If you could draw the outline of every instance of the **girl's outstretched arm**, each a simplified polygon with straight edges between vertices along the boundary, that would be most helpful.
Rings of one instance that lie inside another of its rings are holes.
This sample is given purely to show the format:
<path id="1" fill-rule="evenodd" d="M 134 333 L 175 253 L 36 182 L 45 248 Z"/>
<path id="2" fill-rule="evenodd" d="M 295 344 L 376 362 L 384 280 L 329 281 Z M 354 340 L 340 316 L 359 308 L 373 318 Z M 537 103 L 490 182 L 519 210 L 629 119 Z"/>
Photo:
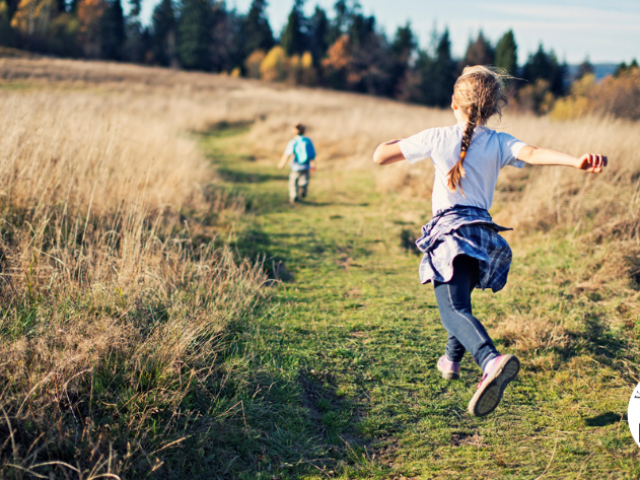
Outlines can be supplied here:
<path id="1" fill-rule="evenodd" d="M 405 158 L 398 144 L 402 140 L 392 140 L 387 142 L 386 142 L 379 145 L 374 152 L 373 157 L 373 161 L 377 164 L 381 165 L 385 165 L 393 163 L 400 161 L 405 160 Z"/>
<path id="2" fill-rule="evenodd" d="M 518 159 L 527 163 L 534 165 L 541 165 L 570 166 L 593 173 L 600 173 L 607 166 L 608 160 L 606 156 L 598 154 L 585 154 L 578 158 L 571 155 L 550 149 L 543 148 L 539 148 L 527 145 L 523 147 L 518 155 Z"/>

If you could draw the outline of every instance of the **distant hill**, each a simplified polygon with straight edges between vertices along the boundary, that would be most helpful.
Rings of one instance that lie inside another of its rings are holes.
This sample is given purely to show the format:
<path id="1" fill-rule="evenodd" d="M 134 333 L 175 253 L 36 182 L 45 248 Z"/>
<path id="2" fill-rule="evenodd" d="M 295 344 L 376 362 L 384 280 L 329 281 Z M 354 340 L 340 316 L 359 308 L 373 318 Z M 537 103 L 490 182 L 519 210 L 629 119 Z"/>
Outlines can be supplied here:
<path id="1" fill-rule="evenodd" d="M 618 66 L 618 63 L 603 63 L 599 64 L 593 64 L 594 72 L 598 81 L 602 79 L 608 75 L 612 75 L 615 71 Z M 577 73 L 579 66 L 578 64 L 574 65 L 569 65 L 569 72 L 570 78 L 572 81 Z"/>

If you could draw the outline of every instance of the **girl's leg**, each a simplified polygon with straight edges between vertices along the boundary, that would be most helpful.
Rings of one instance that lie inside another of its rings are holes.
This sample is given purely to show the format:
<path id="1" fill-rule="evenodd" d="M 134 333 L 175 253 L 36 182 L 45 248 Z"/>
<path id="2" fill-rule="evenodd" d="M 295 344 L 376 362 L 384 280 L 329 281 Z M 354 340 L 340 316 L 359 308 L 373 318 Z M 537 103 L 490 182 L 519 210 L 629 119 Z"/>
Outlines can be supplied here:
<path id="1" fill-rule="evenodd" d="M 460 362 L 465 349 L 469 351 L 478 365 L 483 369 L 490 360 L 499 355 L 492 341 L 482 324 L 472 315 L 471 300 L 471 294 L 478 277 L 478 263 L 476 259 L 466 256 L 458 256 L 453 261 L 454 273 L 453 278 L 447 283 L 434 282 L 435 291 L 442 323 L 449 334 L 449 340 L 446 351 L 448 359 L 455 362 Z"/>
<path id="2" fill-rule="evenodd" d="M 456 337 L 450 333 L 448 337 L 448 341 L 445 350 L 445 354 L 448 360 L 453 362 L 460 363 L 463 357 L 466 350 L 462 343 L 460 343 Z"/>

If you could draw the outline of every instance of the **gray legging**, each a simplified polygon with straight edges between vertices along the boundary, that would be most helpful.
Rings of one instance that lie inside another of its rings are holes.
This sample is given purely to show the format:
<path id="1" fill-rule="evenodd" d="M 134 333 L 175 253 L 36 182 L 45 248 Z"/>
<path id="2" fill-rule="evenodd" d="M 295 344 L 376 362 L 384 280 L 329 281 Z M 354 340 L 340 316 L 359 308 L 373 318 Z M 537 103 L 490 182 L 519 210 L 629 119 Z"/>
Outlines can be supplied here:
<path id="1" fill-rule="evenodd" d="M 449 334 L 445 352 L 448 359 L 455 362 L 461 362 L 466 349 L 470 352 L 478 365 L 484 369 L 486 363 L 499 354 L 484 327 L 472 314 L 471 294 L 478 280 L 479 270 L 477 259 L 463 255 L 455 258 L 453 263 L 454 271 L 452 279 L 445 283 L 434 281 L 434 288 L 442 323 Z"/>
<path id="2" fill-rule="evenodd" d="M 299 198 L 304 198 L 307 196 L 307 192 L 309 180 L 309 170 L 305 170 L 301 171 L 291 171 L 289 178 L 289 198 L 292 200 L 296 200 Z"/>

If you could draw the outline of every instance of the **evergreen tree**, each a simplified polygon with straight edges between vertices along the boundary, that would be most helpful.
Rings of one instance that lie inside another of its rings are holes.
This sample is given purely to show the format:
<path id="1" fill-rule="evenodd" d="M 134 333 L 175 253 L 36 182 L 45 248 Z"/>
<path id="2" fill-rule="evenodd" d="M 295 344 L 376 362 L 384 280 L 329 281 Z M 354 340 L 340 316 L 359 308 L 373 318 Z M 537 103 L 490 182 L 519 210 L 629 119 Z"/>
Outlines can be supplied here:
<path id="1" fill-rule="evenodd" d="M 360 6 L 357 2 L 350 13 L 348 21 L 348 31 L 352 44 L 357 47 L 365 45 L 372 36 L 375 36 L 375 31 L 376 21 L 374 16 L 367 17 L 362 14 Z"/>
<path id="2" fill-rule="evenodd" d="M 212 35 L 213 38 L 211 50 L 212 60 L 212 70 L 217 72 L 224 71 L 228 72 L 243 62 L 239 54 L 239 48 L 235 41 L 237 38 L 237 19 L 234 12 L 227 11 L 223 2 L 218 2 L 214 5 L 211 23 Z"/>
<path id="3" fill-rule="evenodd" d="M 626 62 L 623 61 L 617 66 L 616 71 L 615 71 L 613 76 L 615 77 L 619 77 L 622 74 L 627 71 L 628 68 Z"/>
<path id="4" fill-rule="evenodd" d="M 514 35 L 512 30 L 510 30 L 501 37 L 496 46 L 495 51 L 495 56 L 494 65 L 499 68 L 503 69 L 510 75 L 516 76 L 517 72 L 517 46 Z"/>
<path id="5" fill-rule="evenodd" d="M 576 73 L 576 80 L 578 80 L 582 78 L 587 75 L 594 73 L 594 68 L 590 61 L 588 55 L 583 62 L 578 66 L 578 69 Z"/>
<path id="6" fill-rule="evenodd" d="M 128 17 L 125 20 L 125 41 L 123 51 L 123 58 L 125 61 L 142 64 L 146 62 L 151 52 L 151 38 L 149 28 L 142 25 L 139 18 L 141 10 L 141 0 L 129 0 L 130 9 Z"/>
<path id="7" fill-rule="evenodd" d="M 622 62 L 617 68 L 613 76 L 615 77 L 619 77 L 621 75 L 634 69 L 638 69 L 639 67 L 638 63 L 636 59 L 633 59 L 631 63 L 627 66 L 626 62 Z"/>
<path id="8" fill-rule="evenodd" d="M 123 50 L 126 37 L 125 32 L 125 23 L 123 10 L 121 0 L 108 0 L 106 3 L 106 9 L 100 20 L 100 38 L 101 56 L 106 59 L 113 60 L 121 60 L 123 57 Z"/>
<path id="9" fill-rule="evenodd" d="M 305 19 L 303 10 L 304 0 L 294 0 L 294 4 L 288 18 L 288 22 L 282 34 L 280 43 L 287 55 L 302 54 L 307 48 Z"/>
<path id="10" fill-rule="evenodd" d="M 437 32 L 433 32 L 433 56 L 424 50 L 420 50 L 414 67 L 409 75 L 405 98 L 428 105 L 444 107 L 450 104 L 455 80 L 456 66 L 451 54 L 451 46 L 448 29 L 438 38 Z"/>
<path id="11" fill-rule="evenodd" d="M 244 72 L 243 66 L 247 57 L 246 41 L 244 28 L 245 26 L 245 17 L 237 13 L 235 9 L 228 11 L 227 17 L 230 30 L 231 40 L 230 59 L 231 65 L 231 69 L 238 67 Z"/>
<path id="12" fill-rule="evenodd" d="M 179 60 L 182 66 L 187 69 L 203 70 L 207 71 L 212 69 L 212 59 L 211 55 L 212 39 L 211 20 L 213 9 L 211 0 L 182 0 L 179 19 L 177 27 L 178 39 L 178 54 Z"/>
<path id="13" fill-rule="evenodd" d="M 313 15 L 310 19 L 308 35 L 309 49 L 313 56 L 315 66 L 319 65 L 321 60 L 326 54 L 329 44 L 329 31 L 330 25 L 325 11 L 317 5 Z"/>
<path id="14" fill-rule="evenodd" d="M 416 38 L 412 31 L 410 23 L 408 21 L 405 26 L 400 26 L 396 31 L 392 45 L 392 50 L 397 57 L 405 64 L 408 62 L 411 55 L 417 46 Z"/>
<path id="15" fill-rule="evenodd" d="M 126 31 L 126 39 L 123 51 L 123 60 L 134 63 L 142 64 L 147 63 L 153 47 L 152 42 L 152 38 L 148 27 L 143 26 L 137 17 L 130 16 L 127 19 L 125 27 Z"/>
<path id="16" fill-rule="evenodd" d="M 428 93 L 431 87 L 430 79 L 433 71 L 433 59 L 426 50 L 420 49 L 418 52 L 415 64 L 409 72 L 408 84 L 404 93 L 404 99 L 414 102 L 424 104 L 430 104 L 431 102 Z"/>
<path id="17" fill-rule="evenodd" d="M 464 66 L 487 65 L 493 65 L 494 61 L 494 51 L 490 43 L 485 38 L 481 30 L 475 42 L 470 40 L 467 49 L 465 56 L 463 60 Z"/>
<path id="18" fill-rule="evenodd" d="M 557 59 L 553 51 L 546 53 L 540 43 L 537 53 L 530 56 L 523 68 L 523 78 L 534 85 L 539 78 L 548 82 L 550 91 L 559 97 L 564 94 L 566 89 L 565 83 L 568 70 L 566 63 L 560 64 Z"/>
<path id="19" fill-rule="evenodd" d="M 245 50 L 246 56 L 255 50 L 262 50 L 268 52 L 275 43 L 270 25 L 265 11 L 267 6 L 267 0 L 253 0 L 244 25 Z"/>
<path id="20" fill-rule="evenodd" d="M 8 16 L 10 22 L 19 6 L 20 0 L 6 0 L 7 5 L 8 9 Z"/>
<path id="21" fill-rule="evenodd" d="M 10 10 L 8 5 L 6 1 L 0 0 L 0 45 L 9 47 L 13 46 L 13 31 L 11 27 L 10 20 Z"/>
<path id="22" fill-rule="evenodd" d="M 130 10 L 129 15 L 132 17 L 137 17 L 140 15 L 141 11 L 141 4 L 142 0 L 129 0 Z"/>
<path id="23" fill-rule="evenodd" d="M 434 106 L 445 107 L 450 104 L 455 80 L 455 65 L 451 53 L 451 44 L 448 30 L 447 28 L 440 38 L 435 51 L 435 58 L 433 58 L 431 75 L 428 79 L 430 85 L 425 93 L 426 95 L 426 103 Z"/>
<path id="24" fill-rule="evenodd" d="M 334 19 L 329 28 L 327 42 L 329 45 L 333 45 L 343 34 L 347 33 L 349 21 L 351 14 L 347 4 L 346 0 L 337 0 L 333 7 L 335 12 Z"/>
<path id="25" fill-rule="evenodd" d="M 526 63 L 523 67 L 523 76 L 525 80 L 533 83 L 539 78 L 547 79 L 551 76 L 552 65 L 550 56 L 544 51 L 542 44 L 540 44 L 538 49 L 535 54 L 530 55 Z"/>
<path id="26" fill-rule="evenodd" d="M 417 45 L 416 39 L 412 31 L 410 23 L 408 21 L 405 26 L 401 26 L 397 29 L 392 43 L 390 47 L 394 62 L 392 72 L 394 87 L 394 96 L 403 99 L 408 99 L 407 88 L 409 64 L 412 55 Z"/>
<path id="27" fill-rule="evenodd" d="M 164 66 L 170 66 L 175 63 L 176 45 L 176 20 L 174 10 L 173 0 L 161 0 L 154 9 L 152 17 L 152 34 L 151 34 L 153 46 L 152 48 L 154 61 Z"/>

